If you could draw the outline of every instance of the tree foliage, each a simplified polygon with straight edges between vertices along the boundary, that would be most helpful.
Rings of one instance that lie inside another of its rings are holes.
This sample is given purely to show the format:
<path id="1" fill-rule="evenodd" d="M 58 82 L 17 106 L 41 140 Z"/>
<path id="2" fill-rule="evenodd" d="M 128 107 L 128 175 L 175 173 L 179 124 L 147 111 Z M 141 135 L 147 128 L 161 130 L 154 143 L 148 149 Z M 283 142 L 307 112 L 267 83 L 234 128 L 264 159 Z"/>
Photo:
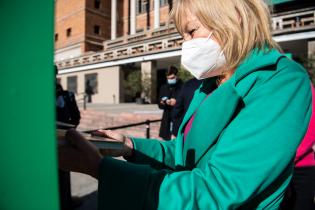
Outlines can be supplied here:
<path id="1" fill-rule="evenodd" d="M 141 93 L 141 74 L 140 70 L 135 70 L 128 74 L 128 75 L 124 81 L 123 84 L 125 90 L 125 94 L 133 98 L 134 99 L 137 97 L 139 97 Z"/>
<path id="2" fill-rule="evenodd" d="M 188 80 L 193 78 L 193 75 L 183 67 L 181 66 L 177 69 L 179 69 L 178 76 L 183 82 L 188 81 Z"/>
<path id="3" fill-rule="evenodd" d="M 302 63 L 307 70 L 310 76 L 311 81 L 312 79 L 313 84 L 315 84 L 315 54 L 314 54 L 312 55 L 311 55 L 307 58 L 306 59 L 302 59 Z"/>

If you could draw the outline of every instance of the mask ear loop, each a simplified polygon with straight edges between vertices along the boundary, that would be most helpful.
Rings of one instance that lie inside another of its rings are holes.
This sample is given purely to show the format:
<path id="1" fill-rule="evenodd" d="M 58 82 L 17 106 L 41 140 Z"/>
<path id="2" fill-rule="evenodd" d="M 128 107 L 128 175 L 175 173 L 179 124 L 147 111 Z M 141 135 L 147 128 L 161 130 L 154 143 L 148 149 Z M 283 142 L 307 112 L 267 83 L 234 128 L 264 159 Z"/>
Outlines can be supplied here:
<path id="1" fill-rule="evenodd" d="M 209 40 L 213 34 L 213 29 L 208 36 L 207 39 L 208 40 Z"/>

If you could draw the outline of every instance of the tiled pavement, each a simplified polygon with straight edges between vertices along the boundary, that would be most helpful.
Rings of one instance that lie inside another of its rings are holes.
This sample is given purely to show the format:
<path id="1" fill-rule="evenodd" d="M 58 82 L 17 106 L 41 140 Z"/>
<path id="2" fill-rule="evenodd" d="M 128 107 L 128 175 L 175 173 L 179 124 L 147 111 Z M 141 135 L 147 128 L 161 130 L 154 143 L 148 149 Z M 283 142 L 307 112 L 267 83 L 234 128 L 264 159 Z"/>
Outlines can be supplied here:
<path id="1" fill-rule="evenodd" d="M 89 130 L 105 128 L 143 122 L 147 120 L 154 120 L 161 119 L 162 114 L 162 110 L 158 109 L 157 105 L 153 105 L 123 104 L 116 105 L 96 104 L 88 104 L 87 110 L 81 110 L 81 119 L 80 124 L 77 129 L 82 131 Z M 135 136 L 140 137 L 145 137 L 146 131 L 146 126 L 144 125 L 139 126 L 117 130 L 117 131 L 127 135 Z M 158 132 L 160 123 L 152 123 L 150 127 L 151 127 L 151 138 L 158 138 Z"/>

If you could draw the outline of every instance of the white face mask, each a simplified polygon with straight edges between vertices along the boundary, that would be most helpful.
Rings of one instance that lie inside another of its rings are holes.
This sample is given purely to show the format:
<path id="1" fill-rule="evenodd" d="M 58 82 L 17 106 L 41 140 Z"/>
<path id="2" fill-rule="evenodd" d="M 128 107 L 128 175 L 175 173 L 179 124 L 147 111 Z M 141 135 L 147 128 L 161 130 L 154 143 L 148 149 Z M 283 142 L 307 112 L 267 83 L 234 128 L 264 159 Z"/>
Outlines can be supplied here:
<path id="1" fill-rule="evenodd" d="M 222 50 L 219 44 L 210 38 L 212 34 L 212 32 L 208 38 L 197 38 L 187 41 L 182 44 L 182 48 L 181 63 L 188 71 L 198 79 L 203 79 L 215 76 L 221 75 L 223 70 L 223 66 L 226 64 L 226 60 Z"/>

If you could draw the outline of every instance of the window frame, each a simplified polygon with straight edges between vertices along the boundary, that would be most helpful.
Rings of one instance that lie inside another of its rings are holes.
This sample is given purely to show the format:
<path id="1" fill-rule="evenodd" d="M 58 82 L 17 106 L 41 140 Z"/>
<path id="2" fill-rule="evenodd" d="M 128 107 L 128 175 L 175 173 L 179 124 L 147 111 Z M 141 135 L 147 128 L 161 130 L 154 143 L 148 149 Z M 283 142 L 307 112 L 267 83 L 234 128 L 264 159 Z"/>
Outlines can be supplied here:
<path id="1" fill-rule="evenodd" d="M 101 26 L 99 25 L 94 25 L 93 29 L 94 27 L 94 34 L 99 35 L 103 34 L 102 33 Z M 96 31 L 96 29 L 97 29 L 97 30 Z M 97 31 L 99 32 L 96 32 Z"/>
<path id="2" fill-rule="evenodd" d="M 97 10 L 101 9 L 102 1 L 100 0 L 94 0 L 94 9 L 99 9 Z"/>
<path id="3" fill-rule="evenodd" d="M 78 77 L 75 75 L 71 75 L 73 76 L 68 76 L 67 79 L 67 90 L 76 94 L 78 93 Z M 69 85 L 71 82 L 74 82 L 74 85 L 73 84 Z M 74 79 L 73 81 L 69 81 L 72 79 Z M 71 86 L 75 86 L 74 87 L 73 89 Z"/>
<path id="4" fill-rule="evenodd" d="M 149 12 L 150 9 L 147 7 L 149 7 L 149 3 L 148 1 L 150 0 L 137 0 L 136 3 L 136 15 L 139 15 Z"/>
<path id="5" fill-rule="evenodd" d="M 66 36 L 69 37 L 72 35 L 72 28 L 70 27 L 66 29 Z"/>
<path id="6" fill-rule="evenodd" d="M 98 93 L 98 73 L 88 73 L 84 75 L 84 92 L 86 89 L 86 84 L 89 79 L 90 81 L 90 85 L 92 86 L 94 94 Z M 91 79 L 88 77 L 93 77 L 95 74 L 95 84 L 93 84 L 93 79 L 91 83 Z"/>
<path id="7" fill-rule="evenodd" d="M 160 7 L 162 7 L 168 5 L 168 0 L 160 0 Z"/>

